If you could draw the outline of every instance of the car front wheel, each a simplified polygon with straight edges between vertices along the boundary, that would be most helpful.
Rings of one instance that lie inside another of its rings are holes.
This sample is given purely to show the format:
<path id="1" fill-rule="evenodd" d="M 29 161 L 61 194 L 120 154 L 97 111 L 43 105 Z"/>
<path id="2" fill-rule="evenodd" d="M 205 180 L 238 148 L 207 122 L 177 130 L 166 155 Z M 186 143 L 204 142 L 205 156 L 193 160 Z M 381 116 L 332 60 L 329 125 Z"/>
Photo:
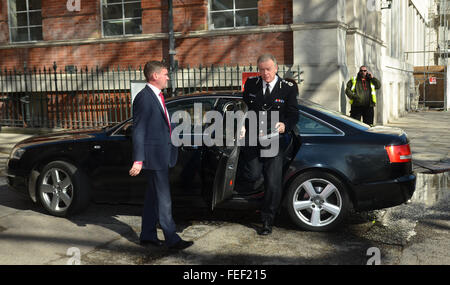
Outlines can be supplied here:
<path id="1" fill-rule="evenodd" d="M 287 195 L 287 209 L 290 216 L 294 223 L 303 229 L 311 231 L 328 231 L 334 229 L 342 223 L 349 209 L 350 204 L 345 185 L 336 177 L 329 173 L 316 171 L 300 174 L 293 182 L 289 188 Z"/>
<path id="2" fill-rule="evenodd" d="M 90 189 L 88 180 L 85 174 L 72 164 L 64 161 L 54 161 L 45 166 L 38 180 L 37 191 L 38 198 L 43 207 L 52 215 L 61 217 L 76 213 L 84 209 L 89 203 L 89 195 Z"/>

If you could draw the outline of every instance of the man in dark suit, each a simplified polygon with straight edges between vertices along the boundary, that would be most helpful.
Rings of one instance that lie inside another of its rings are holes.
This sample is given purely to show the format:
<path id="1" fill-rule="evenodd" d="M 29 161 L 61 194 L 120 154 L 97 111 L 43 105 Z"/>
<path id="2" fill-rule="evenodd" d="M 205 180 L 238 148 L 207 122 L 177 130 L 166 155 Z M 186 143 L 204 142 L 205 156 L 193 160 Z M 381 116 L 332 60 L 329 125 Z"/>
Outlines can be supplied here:
<path id="1" fill-rule="evenodd" d="M 177 157 L 177 150 L 171 142 L 171 128 L 169 115 L 165 106 L 162 90 L 167 87 L 168 78 L 168 70 L 163 63 L 156 61 L 149 61 L 144 68 L 144 73 L 147 83 L 146 87 L 137 94 L 133 102 L 133 157 L 134 163 L 128 174 L 136 177 L 143 169 L 148 178 L 148 182 L 142 219 L 142 229 L 139 242 L 144 245 L 149 244 L 162 246 L 163 242 L 158 239 L 156 225 L 158 221 L 163 231 L 166 245 L 171 249 L 181 250 L 191 246 L 194 242 L 188 242 L 181 239 L 176 232 L 176 226 L 172 216 L 172 211 L 169 180 L 169 167 L 173 167 L 176 163 Z"/>
<path id="2" fill-rule="evenodd" d="M 297 101 L 298 89 L 292 82 L 286 81 L 281 78 L 277 75 L 278 68 L 276 60 L 271 54 L 264 54 L 258 58 L 257 64 L 261 76 L 249 78 L 246 82 L 244 88 L 243 99 L 248 107 L 249 111 L 254 111 L 258 120 L 258 130 L 263 129 L 261 124 L 266 124 L 266 126 L 274 126 L 274 129 L 267 131 L 273 133 L 279 133 L 278 140 L 278 152 L 269 157 L 262 157 L 262 143 L 258 146 L 248 146 L 242 154 L 246 163 L 243 171 L 248 180 L 257 180 L 263 173 L 265 190 L 264 199 L 261 211 L 261 216 L 263 225 L 262 229 L 258 232 L 261 236 L 271 234 L 273 222 L 281 202 L 283 184 L 282 180 L 283 156 L 287 132 L 293 129 L 298 120 L 298 105 Z M 247 134 L 252 133 L 247 131 L 242 131 L 241 137 Z M 275 116 L 272 120 L 272 116 L 278 115 L 278 121 Z M 267 121 L 263 118 L 267 116 Z"/>

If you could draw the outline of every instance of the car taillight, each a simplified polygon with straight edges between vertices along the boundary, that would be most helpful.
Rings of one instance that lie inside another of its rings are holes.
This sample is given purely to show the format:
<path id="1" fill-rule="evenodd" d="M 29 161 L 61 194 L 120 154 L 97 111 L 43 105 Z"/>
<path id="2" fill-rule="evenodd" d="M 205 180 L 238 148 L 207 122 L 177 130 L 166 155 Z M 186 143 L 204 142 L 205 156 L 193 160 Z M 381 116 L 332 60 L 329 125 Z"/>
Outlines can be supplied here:
<path id="1" fill-rule="evenodd" d="M 386 146 L 385 148 L 389 157 L 389 159 L 391 163 L 395 163 L 410 162 L 412 157 L 410 148 L 409 144 L 405 144 L 407 145 L 396 145 Z"/>

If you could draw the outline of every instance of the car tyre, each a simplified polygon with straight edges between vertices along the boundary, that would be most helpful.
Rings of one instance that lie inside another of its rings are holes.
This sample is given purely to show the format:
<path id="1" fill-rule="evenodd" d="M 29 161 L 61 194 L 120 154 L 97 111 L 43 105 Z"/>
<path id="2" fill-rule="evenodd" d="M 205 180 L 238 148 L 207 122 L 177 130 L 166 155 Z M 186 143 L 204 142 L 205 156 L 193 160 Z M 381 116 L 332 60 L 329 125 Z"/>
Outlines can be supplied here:
<path id="1" fill-rule="evenodd" d="M 54 161 L 49 163 L 44 167 L 38 180 L 37 189 L 37 196 L 40 203 L 51 215 L 62 217 L 78 213 L 85 209 L 89 205 L 90 199 L 90 187 L 87 176 L 78 168 L 73 164 L 63 161 Z"/>
<path id="2" fill-rule="evenodd" d="M 293 222 L 302 229 L 310 231 L 323 232 L 332 230 L 339 226 L 344 220 L 350 208 L 350 202 L 345 184 L 335 176 L 326 172 L 314 171 L 303 173 L 296 177 L 289 187 L 286 198 L 286 205 L 288 213 Z"/>

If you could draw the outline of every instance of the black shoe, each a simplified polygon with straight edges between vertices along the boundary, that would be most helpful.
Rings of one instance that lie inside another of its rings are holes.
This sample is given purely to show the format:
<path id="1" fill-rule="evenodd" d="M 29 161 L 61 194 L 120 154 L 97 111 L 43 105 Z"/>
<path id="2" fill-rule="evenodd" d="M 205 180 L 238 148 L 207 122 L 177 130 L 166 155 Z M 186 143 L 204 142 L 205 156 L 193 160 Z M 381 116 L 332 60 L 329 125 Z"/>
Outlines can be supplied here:
<path id="1" fill-rule="evenodd" d="M 173 245 L 168 248 L 171 250 L 183 250 L 193 245 L 194 242 L 192 241 L 188 241 L 180 240 L 180 241 Z"/>
<path id="2" fill-rule="evenodd" d="M 158 239 L 156 240 L 140 240 L 140 245 L 145 246 L 151 245 L 153 246 L 160 247 L 164 245 L 164 241 Z"/>
<path id="3" fill-rule="evenodd" d="M 266 222 L 263 222 L 263 226 L 261 230 L 257 233 L 260 235 L 268 235 L 272 233 L 272 225 L 268 222 L 264 221 Z"/>

